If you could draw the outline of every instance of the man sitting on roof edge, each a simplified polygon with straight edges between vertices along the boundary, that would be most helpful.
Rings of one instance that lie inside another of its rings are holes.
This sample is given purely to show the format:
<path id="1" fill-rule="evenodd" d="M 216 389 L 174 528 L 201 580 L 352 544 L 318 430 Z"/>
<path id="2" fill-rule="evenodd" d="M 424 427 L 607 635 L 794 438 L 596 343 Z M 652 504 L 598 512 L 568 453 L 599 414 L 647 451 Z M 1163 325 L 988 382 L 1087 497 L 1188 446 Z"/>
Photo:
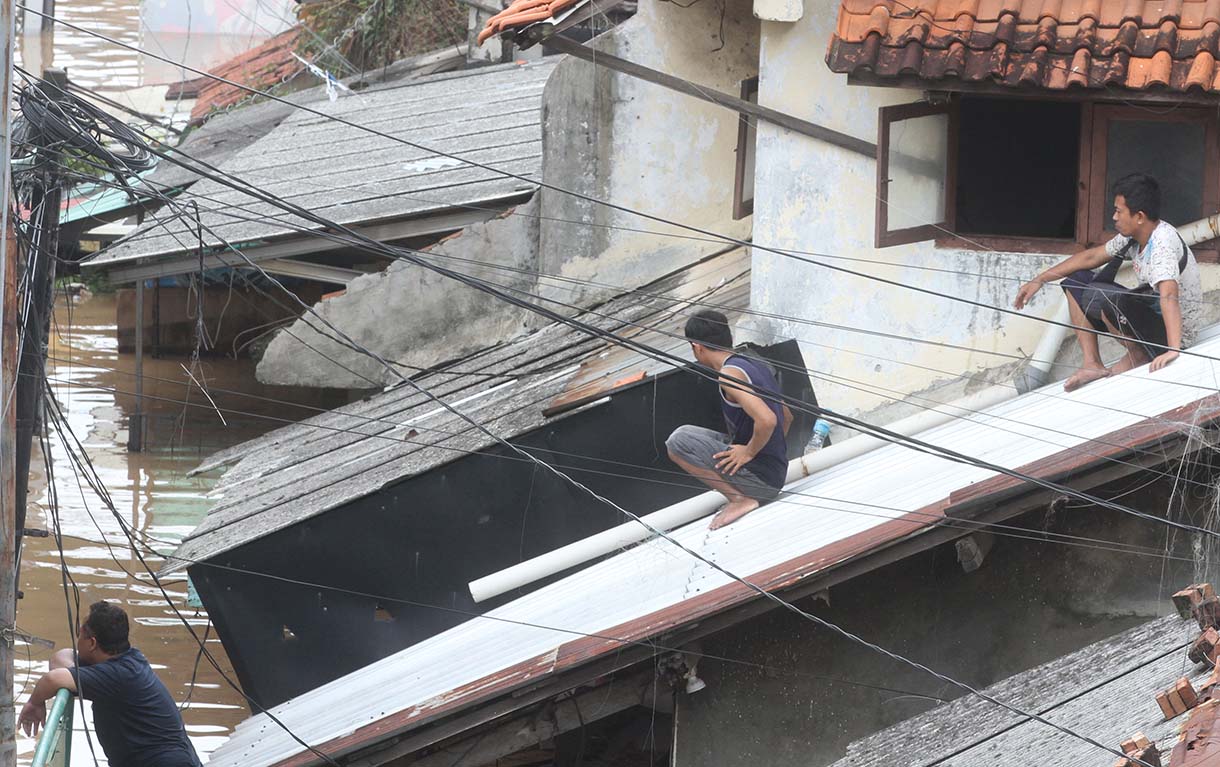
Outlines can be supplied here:
<path id="1" fill-rule="evenodd" d="M 1163 368 L 1179 357 L 1179 350 L 1191 344 L 1201 324 L 1202 294 L 1199 272 L 1193 253 L 1172 225 L 1160 219 L 1161 192 L 1156 180 L 1144 174 L 1132 174 L 1118 180 L 1113 187 L 1114 205 L 1113 219 L 1118 233 L 1105 244 L 1079 252 L 1046 271 L 1020 288 L 1013 305 L 1021 310 L 1045 283 L 1062 279 L 1075 332 L 1084 356 L 1083 366 L 1063 384 L 1068 392 L 1098 379 L 1126 371 L 1149 362 L 1151 372 Z M 1097 331 L 1119 335 L 1127 352 L 1121 360 L 1108 369 L 1100 359 Z M 1130 257 L 1140 286 L 1127 288 L 1113 282 L 1122 260 Z M 1098 273 L 1091 271 L 1109 261 L 1108 265 Z"/>
<path id="2" fill-rule="evenodd" d="M 786 436 L 792 421 L 792 412 L 780 399 L 780 388 L 772 372 L 759 362 L 734 352 L 732 335 L 726 316 L 714 310 L 700 310 L 686 322 L 685 333 L 697 362 L 717 372 L 722 382 L 718 389 L 728 434 L 688 424 L 678 427 L 666 441 L 669 457 L 675 464 L 727 498 L 729 503 L 711 520 L 710 528 L 715 529 L 730 524 L 778 496 L 786 478 L 788 462 Z"/>

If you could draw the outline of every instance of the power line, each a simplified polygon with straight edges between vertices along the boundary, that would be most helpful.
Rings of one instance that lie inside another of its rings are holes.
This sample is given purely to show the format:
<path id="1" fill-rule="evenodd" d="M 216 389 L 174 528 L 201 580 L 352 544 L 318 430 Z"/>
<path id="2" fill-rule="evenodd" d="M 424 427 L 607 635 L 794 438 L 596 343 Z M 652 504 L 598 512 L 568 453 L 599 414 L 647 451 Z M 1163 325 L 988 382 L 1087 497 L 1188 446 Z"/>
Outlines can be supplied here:
<path id="1" fill-rule="evenodd" d="M 957 296 L 823 262 L 789 253 L 769 246 L 754 244 L 700 227 L 671 220 L 586 194 L 569 190 L 554 184 L 505 170 L 452 153 L 425 146 L 360 124 L 339 116 L 331 115 L 303 104 L 299 104 L 204 71 L 198 70 L 99 33 L 31 9 L 35 14 L 111 43 L 187 69 L 199 75 L 290 106 L 320 117 L 433 154 L 462 162 L 469 165 L 625 213 L 707 236 L 744 247 L 750 247 L 841 273 L 920 293 L 1074 330 L 1085 330 L 1100 336 L 1122 341 L 1123 336 L 1090 328 L 1080 328 L 1071 323 L 1026 314 L 1011 308 L 995 306 L 961 296 Z M 1181 354 L 1216 359 L 1185 349 L 1171 349 Z M 1150 347 L 1171 350 L 1167 345 L 1146 343 Z M 349 228 L 334 226 L 351 235 L 357 234 Z M 296 215 L 302 215 L 302 209 L 294 205 Z M 164 160 L 168 156 L 153 151 Z M 252 195 L 265 202 L 269 200 Z"/>
<path id="2" fill-rule="evenodd" d="M 1011 537 L 1050 542 L 1142 556 L 1166 557 L 1163 551 L 1112 540 L 1068 535 L 1043 531 L 1040 536 L 1052 536 L 1055 540 L 1048 540 L 1044 537 L 1033 538 L 1017 534 L 1027 528 L 1002 523 L 952 519 L 939 514 L 793 490 L 782 493 L 782 499 L 794 505 L 880 519 L 893 519 L 895 515 L 879 512 L 892 512 L 924 518 L 936 525 L 969 532 L 988 531 Z M 667 480 L 570 464 L 551 463 L 559 468 L 595 475 L 688 489 L 701 488 L 688 475 L 679 471 L 649 467 L 547 448 L 538 451 L 555 455 L 632 469 L 646 468 L 653 474 L 674 476 L 683 481 Z M 380 435 L 371 435 L 350 429 L 309 424 L 311 428 L 338 433 L 349 433 L 366 438 L 379 439 L 396 444 L 404 443 L 465 455 L 490 456 L 479 450 Z M 48 383 L 130 396 L 132 392 L 114 388 L 48 376 Z M 289 424 L 302 425 L 291 419 L 222 407 L 227 414 Z M 210 411 L 214 410 L 208 404 L 146 394 L 149 399 Z M 854 506 L 860 509 L 834 507 L 796 501 L 792 498 Z M 521 462 L 526 460 L 506 455 L 493 455 L 496 459 Z M 178 546 L 181 542 L 154 538 L 163 545 Z M 169 558 L 191 563 L 199 561 L 171 554 Z M 1210 485 L 1192 481 L 1197 485 L 1211 489 Z M 443 432 L 457 437 L 461 433 Z"/>
<path id="3" fill-rule="evenodd" d="M 567 475 L 499 437 L 486 428 L 445 401 L 431 394 L 428 390 L 396 372 L 390 364 L 374 352 L 365 349 L 365 353 L 375 358 L 389 370 L 394 371 L 407 384 L 412 386 L 435 401 L 443 408 L 460 418 L 467 421 L 489 437 L 499 442 L 509 449 L 533 461 L 540 467 L 552 473 L 607 505 L 632 518 L 654 534 L 663 538 L 676 547 L 763 598 L 773 601 L 787 610 L 892 659 L 927 673 L 943 681 L 1021 715 L 1030 717 L 1045 724 L 1119 756 L 1125 756 L 1121 752 L 1106 746 L 1095 740 L 1049 721 L 1039 715 L 1027 713 L 1012 705 L 1001 701 L 964 683 L 951 678 L 915 661 L 911 660 L 870 642 L 835 624 L 810 613 L 790 603 L 761 587 L 744 580 L 727 569 L 648 524 L 638 516 L 573 479 Z M 883 433 L 891 439 L 898 439 L 908 446 L 930 452 L 934 451 L 946 455 L 951 455 L 958 460 L 974 465 L 985 466 L 986 462 L 909 438 L 904 439 L 900 436 L 886 430 L 870 426 L 861 421 L 819 408 L 823 415 L 873 429 L 877 433 Z M 485 285 L 448 270 L 443 270 L 433 265 L 429 265 L 433 270 L 495 295 L 506 301 L 519 304 L 546 315 L 549 311 L 513 298 Z M 649 348 L 630 339 L 623 339 L 577 321 L 569 320 L 571 324 L 583 326 L 589 332 L 614 338 L 621 345 L 646 349 L 650 355 L 658 358 L 673 357 L 663 352 Z M 987 467 L 995 470 L 1049 487 L 1056 487 L 1054 484 L 993 465 Z M 350 343 L 357 343 L 324 319 L 319 317 L 332 331 L 337 333 Z M 246 258 L 244 259 L 267 278 L 278 284 L 280 284 L 253 262 Z M 1127 512 L 1155 519 L 1159 519 L 1128 508 Z M 353 237 L 354 233 L 344 227 L 335 226 Z M 309 306 L 300 302 L 305 309 L 317 316 Z M 719 380 L 719 376 L 714 373 L 708 376 L 714 380 Z M 1213 533 L 1202 528 L 1194 528 L 1198 532 Z M 1074 492 L 1070 493 L 1085 498 L 1090 498 L 1086 495 Z M 735 387 L 747 390 L 757 387 L 743 387 Z M 1162 520 L 1167 524 L 1174 524 L 1167 520 Z M 238 250 L 237 256 L 244 257 Z M 249 190 L 242 190 L 254 196 Z M 1126 507 L 1118 506 L 1118 510 Z M 426 261 L 419 264 L 426 265 Z"/>
<path id="4" fill-rule="evenodd" d="M 1162 518 L 1099 499 L 1063 486 L 969 456 L 960 452 L 908 437 L 825 408 L 810 409 L 803 403 L 781 394 L 770 394 L 751 384 L 723 381 L 717 373 L 696 367 L 691 370 L 704 377 L 719 382 L 721 386 L 753 392 L 760 396 L 787 404 L 802 411 L 821 416 L 834 423 L 846 425 L 913 449 L 993 471 L 1146 519 L 1208 535 L 1218 535 L 1212 531 Z M 651 358 L 687 366 L 686 360 L 631 339 L 623 338 L 584 322 L 519 299 L 481 280 L 431 263 L 401 249 L 392 249 L 401 253 L 403 259 L 436 272 L 512 304 L 639 352 Z M 350 237 L 365 249 L 378 252 L 387 247 L 351 230 L 284 201 L 204 162 L 198 163 L 219 174 L 215 179 L 254 198 L 267 202 Z M 478 428 L 478 424 L 399 373 L 381 356 L 358 344 L 293 294 L 239 250 L 226 243 L 227 247 L 249 266 L 277 285 L 303 308 L 360 351 L 371 357 L 401 380 L 439 403 L 442 407 Z M 184 162 L 151 148 L 147 149 L 155 155 L 187 167 Z"/>

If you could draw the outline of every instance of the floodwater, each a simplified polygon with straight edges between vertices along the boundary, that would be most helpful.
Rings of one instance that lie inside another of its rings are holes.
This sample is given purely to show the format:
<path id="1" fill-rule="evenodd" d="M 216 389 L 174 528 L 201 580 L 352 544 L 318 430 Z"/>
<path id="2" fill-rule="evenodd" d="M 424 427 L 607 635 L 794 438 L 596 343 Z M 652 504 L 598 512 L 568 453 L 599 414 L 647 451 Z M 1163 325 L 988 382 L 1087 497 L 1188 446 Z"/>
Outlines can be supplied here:
<path id="1" fill-rule="evenodd" d="M 307 409 L 216 390 L 225 389 L 274 398 L 276 391 L 255 384 L 251 360 L 207 359 L 202 364 L 203 376 L 220 413 L 213 409 L 199 389 L 188 385 L 182 358 L 145 359 L 145 395 L 150 418 L 148 451 L 135 454 L 126 451 L 128 417 L 133 408 L 133 355 L 117 353 L 114 295 L 102 295 L 57 307 L 47 372 L 74 436 L 80 441 L 113 501 L 113 511 L 90 489 L 81 490 L 67 448 L 55 435 L 50 438 L 51 469 L 57 494 L 63 545 L 62 555 L 53 537 L 24 539 L 18 623 L 21 632 L 54 641 L 57 648 L 71 646 L 65 593 L 73 603 L 77 590 L 82 608 L 101 598 L 122 603 L 132 618 L 132 643 L 143 651 L 182 707 L 186 727 L 202 756 L 213 749 L 248 712 L 241 697 L 204 658 L 195 669 L 199 648 L 174 607 L 202 639 L 208 625 L 207 613 L 187 605 L 187 586 L 181 574 L 161 581 L 174 604 L 171 608 L 126 539 L 116 514 L 151 548 L 166 553 L 203 518 L 210 501 L 205 497 L 216 479 L 188 476 L 188 472 L 214 451 L 252 438 L 281 424 L 283 419 L 309 416 Z M 50 496 L 41 452 L 34 452 L 27 528 L 50 529 Z M 17 687 L 28 691 L 54 651 L 36 645 L 20 645 L 15 675 Z M 78 716 L 72 764 L 94 764 Z M 236 679 L 213 632 L 205 643 L 226 674 Z M 23 764 L 32 756 L 33 740 L 22 737 L 18 745 Z M 163 564 L 159 556 L 145 557 L 154 573 Z"/>
<path id="2" fill-rule="evenodd" d="M 165 61 L 180 62 L 194 68 L 206 70 L 253 47 L 294 24 L 292 0 L 226 0 L 204 3 L 194 0 L 152 0 L 141 7 L 140 0 L 56 0 L 53 16 L 80 29 L 59 23 L 44 22 L 36 13 L 27 13 L 18 29 L 17 56 L 25 69 L 36 74 L 49 67 L 66 68 L 73 83 L 111 95 L 146 86 L 164 85 L 193 77 L 197 74 Z M 42 11 L 41 0 L 31 0 L 27 5 Z M 143 49 L 146 55 L 125 46 Z"/>

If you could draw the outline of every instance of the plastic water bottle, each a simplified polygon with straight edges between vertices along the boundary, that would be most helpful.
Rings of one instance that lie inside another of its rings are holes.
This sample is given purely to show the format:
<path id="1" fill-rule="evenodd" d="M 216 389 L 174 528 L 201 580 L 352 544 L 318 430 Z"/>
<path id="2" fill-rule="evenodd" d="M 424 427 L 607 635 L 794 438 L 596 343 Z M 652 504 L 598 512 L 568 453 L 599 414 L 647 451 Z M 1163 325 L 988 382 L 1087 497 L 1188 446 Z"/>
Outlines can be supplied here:
<path id="1" fill-rule="evenodd" d="M 829 423 L 821 419 L 817 419 L 814 425 L 812 434 L 805 448 L 806 454 L 814 452 L 822 448 L 830 432 L 831 427 Z"/>

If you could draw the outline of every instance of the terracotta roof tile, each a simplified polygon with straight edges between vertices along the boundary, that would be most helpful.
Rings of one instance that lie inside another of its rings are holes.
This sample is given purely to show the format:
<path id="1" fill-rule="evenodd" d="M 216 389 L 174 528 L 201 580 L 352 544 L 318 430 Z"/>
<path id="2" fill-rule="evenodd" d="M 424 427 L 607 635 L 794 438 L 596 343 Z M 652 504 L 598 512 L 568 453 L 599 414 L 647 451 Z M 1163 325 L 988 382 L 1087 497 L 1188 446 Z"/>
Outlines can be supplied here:
<path id="1" fill-rule="evenodd" d="M 950 79 L 1052 89 L 1118 87 L 1136 90 L 1152 88 L 1217 92 L 1220 81 L 1220 0 L 842 0 L 827 59 L 831 70 L 842 73 L 866 72 L 883 78 L 911 75 L 928 80 Z"/>
<path id="2" fill-rule="evenodd" d="M 480 33 L 477 41 L 480 45 L 491 36 L 541 21 L 545 21 L 575 5 L 580 0 L 515 0 L 507 8 L 489 19 L 485 27 Z"/>
<path id="3" fill-rule="evenodd" d="M 259 45 L 224 62 L 211 70 L 211 74 L 260 90 L 266 90 L 294 76 L 302 70 L 302 66 L 293 55 L 301 27 L 294 27 L 270 38 Z M 198 96 L 191 113 L 192 120 L 200 120 L 215 110 L 226 108 L 248 97 L 249 91 L 205 77 L 199 79 Z"/>

